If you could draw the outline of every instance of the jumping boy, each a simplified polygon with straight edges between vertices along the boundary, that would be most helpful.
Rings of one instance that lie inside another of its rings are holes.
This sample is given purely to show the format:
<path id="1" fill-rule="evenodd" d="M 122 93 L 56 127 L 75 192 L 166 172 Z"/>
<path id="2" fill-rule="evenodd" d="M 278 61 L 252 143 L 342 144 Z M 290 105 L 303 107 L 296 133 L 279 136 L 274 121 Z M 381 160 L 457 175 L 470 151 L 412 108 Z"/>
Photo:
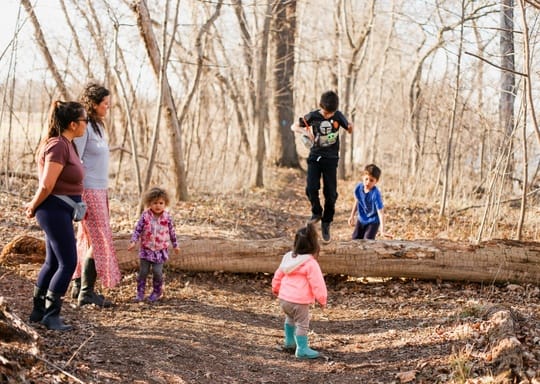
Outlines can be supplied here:
<path id="1" fill-rule="evenodd" d="M 300 118 L 298 123 L 294 124 L 291 128 L 294 132 L 300 133 L 304 136 L 303 140 L 311 145 L 310 151 L 307 161 L 307 180 L 306 193 L 311 205 L 311 222 L 321 221 L 321 230 L 323 242 L 327 243 L 331 241 L 330 227 L 335 211 L 335 204 L 338 196 L 337 189 L 337 170 L 339 158 L 339 138 L 340 128 L 344 128 L 350 135 L 354 127 L 338 109 L 340 99 L 334 91 L 325 91 L 320 98 L 319 109 L 312 111 Z M 321 175 L 323 181 L 324 209 L 321 205 L 319 195 Z"/>
<path id="2" fill-rule="evenodd" d="M 377 233 L 380 227 L 381 235 L 392 238 L 391 234 L 385 232 L 384 207 L 381 194 L 376 185 L 380 178 L 381 174 L 381 169 L 374 164 L 369 164 L 364 169 L 362 176 L 362 181 L 357 184 L 354 190 L 355 201 L 348 221 L 350 225 L 355 227 L 352 235 L 352 239 L 375 239 Z"/>

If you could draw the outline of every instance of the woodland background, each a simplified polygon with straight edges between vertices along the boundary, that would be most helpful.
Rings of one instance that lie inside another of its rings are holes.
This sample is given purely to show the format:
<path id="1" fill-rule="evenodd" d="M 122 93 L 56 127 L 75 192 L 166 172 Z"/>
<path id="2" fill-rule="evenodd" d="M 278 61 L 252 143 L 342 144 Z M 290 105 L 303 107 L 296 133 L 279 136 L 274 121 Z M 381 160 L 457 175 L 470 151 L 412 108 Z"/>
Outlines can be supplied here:
<path id="1" fill-rule="evenodd" d="M 437 204 L 440 216 L 459 214 L 460 210 L 474 208 L 478 218 L 475 241 L 499 236 L 498 223 L 505 219 L 500 204 L 512 203 L 521 206 L 511 238 L 538 238 L 537 216 L 540 160 L 540 133 L 535 115 L 538 91 L 538 1 L 471 1 L 349 1 L 198 1 L 194 0 L 132 1 L 23 0 L 6 4 L 0 60 L 2 187 L 10 189 L 11 177 L 35 177 L 34 151 L 45 130 L 48 107 L 53 99 L 76 99 L 85 83 L 95 79 L 111 89 L 114 103 L 107 124 L 113 159 L 111 194 L 121 199 L 124 191 L 137 195 L 125 203 L 136 208 L 139 194 L 154 183 L 169 188 L 178 201 L 200 192 L 243 190 L 272 184 L 268 166 L 303 167 L 306 153 L 288 127 L 301 115 L 317 107 L 319 94 L 328 89 L 337 90 L 341 98 L 340 108 L 356 126 L 353 136 L 342 135 L 340 178 L 357 179 L 364 164 L 375 161 L 383 170 L 383 191 Z"/>
<path id="2" fill-rule="evenodd" d="M 99 81 L 112 90 L 113 104 L 106 123 L 111 150 L 111 223 L 115 234 L 130 234 L 139 210 L 140 193 L 157 183 L 175 195 L 171 207 L 182 239 L 203 238 L 287 240 L 309 215 L 304 189 L 306 150 L 288 128 L 298 117 L 317 107 L 319 94 L 332 88 L 341 96 L 340 108 L 355 125 L 354 135 L 342 135 L 338 211 L 333 228 L 334 243 L 351 238 L 346 221 L 353 197 L 351 192 L 365 163 L 375 162 L 384 170 L 380 184 L 387 206 L 388 225 L 398 240 L 450 240 L 458 248 L 489 239 L 516 239 L 522 242 L 501 242 L 536 254 L 540 229 L 540 132 L 537 122 L 539 83 L 538 58 L 540 1 L 534 0 L 385 0 L 286 1 L 198 0 L 129 1 L 121 0 L 2 0 L 0 19 L 0 245 L 4 248 L 17 234 L 43 236 L 41 229 L 22 215 L 22 204 L 33 196 L 36 184 L 35 150 L 45 131 L 48 108 L 54 99 L 76 99 L 87 81 Z M 314 308 L 312 343 L 325 357 L 315 362 L 300 362 L 280 350 L 282 314 L 269 289 L 271 274 L 207 273 L 179 271 L 167 269 L 166 297 L 156 306 L 132 303 L 137 271 L 126 271 L 119 288 L 103 292 L 117 304 L 112 310 L 82 309 L 66 304 L 64 314 L 75 330 L 62 336 L 36 325 L 37 338 L 11 339 L 17 332 L 2 326 L 0 381 L 53 383 L 233 383 L 349 383 L 352 379 L 368 383 L 537 383 L 540 376 L 539 289 L 535 284 L 502 284 L 326 276 L 331 304 L 325 312 Z M 0 268 L 0 309 L 25 319 L 30 310 L 33 283 L 40 263 L 24 261 L 16 251 Z"/>

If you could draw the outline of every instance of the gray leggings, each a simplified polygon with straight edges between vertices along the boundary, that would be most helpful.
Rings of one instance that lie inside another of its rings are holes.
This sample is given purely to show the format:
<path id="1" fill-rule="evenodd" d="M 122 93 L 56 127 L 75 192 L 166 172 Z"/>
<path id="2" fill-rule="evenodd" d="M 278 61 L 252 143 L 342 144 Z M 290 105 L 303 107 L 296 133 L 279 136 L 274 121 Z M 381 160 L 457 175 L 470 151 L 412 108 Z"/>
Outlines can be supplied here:
<path id="1" fill-rule="evenodd" d="M 279 301 L 282 309 L 286 315 L 285 322 L 287 324 L 295 326 L 296 328 L 295 334 L 299 336 L 306 336 L 308 332 L 309 328 L 310 319 L 309 312 L 309 304 L 301 304 L 293 303 L 280 299 Z"/>
<path id="2" fill-rule="evenodd" d="M 140 280 L 146 280 L 147 276 L 152 268 L 153 281 L 163 281 L 163 267 L 164 263 L 154 263 L 144 259 L 140 259 L 140 268 L 138 278 Z"/>

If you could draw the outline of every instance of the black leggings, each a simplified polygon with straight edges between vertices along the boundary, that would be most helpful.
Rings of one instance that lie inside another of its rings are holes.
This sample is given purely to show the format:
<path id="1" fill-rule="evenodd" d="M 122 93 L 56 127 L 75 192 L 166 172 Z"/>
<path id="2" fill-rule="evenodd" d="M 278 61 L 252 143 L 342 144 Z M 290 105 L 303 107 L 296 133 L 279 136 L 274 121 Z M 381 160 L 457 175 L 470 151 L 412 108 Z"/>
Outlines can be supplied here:
<path id="1" fill-rule="evenodd" d="M 43 290 L 47 289 L 59 295 L 63 296 L 67 290 L 76 267 L 77 261 L 76 243 L 72 219 L 72 208 L 58 198 L 51 195 L 36 209 L 35 216 L 38 223 L 45 233 L 46 256 L 44 262 L 38 275 L 36 285 Z M 81 201 L 79 197 L 76 201 Z"/>
<path id="2" fill-rule="evenodd" d="M 338 197 L 337 188 L 337 174 L 338 158 L 327 158 L 321 157 L 311 158 L 308 159 L 306 194 L 311 204 L 311 210 L 313 215 L 318 215 L 322 216 L 322 221 L 328 223 L 333 221 L 335 210 L 335 205 Z M 320 183 L 321 175 L 323 180 L 324 212 L 319 197 Z"/>

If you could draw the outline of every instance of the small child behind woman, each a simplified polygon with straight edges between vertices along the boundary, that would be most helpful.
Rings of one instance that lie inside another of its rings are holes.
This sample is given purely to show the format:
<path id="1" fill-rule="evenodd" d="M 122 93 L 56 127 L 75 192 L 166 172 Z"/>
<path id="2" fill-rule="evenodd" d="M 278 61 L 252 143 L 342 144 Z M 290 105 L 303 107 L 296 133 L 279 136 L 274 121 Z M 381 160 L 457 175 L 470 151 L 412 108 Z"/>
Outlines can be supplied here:
<path id="1" fill-rule="evenodd" d="M 139 250 L 140 268 L 137 280 L 137 292 L 135 300 L 137 302 L 144 300 L 145 290 L 147 277 L 151 268 L 153 279 L 153 290 L 148 299 L 151 303 L 160 299 L 163 294 L 163 265 L 168 259 L 168 249 L 171 242 L 176 255 L 179 253 L 178 244 L 172 217 L 166 210 L 170 200 L 166 191 L 160 188 L 152 188 L 144 195 L 143 202 L 146 209 L 141 215 L 137 223 L 127 250 L 131 250 L 135 247 L 135 243 L 140 240 L 141 245 Z"/>
<path id="2" fill-rule="evenodd" d="M 284 349 L 290 349 L 295 348 L 295 357 L 302 359 L 310 359 L 319 357 L 319 352 L 309 348 L 307 335 L 310 321 L 309 306 L 316 300 L 324 308 L 327 303 L 327 290 L 323 275 L 317 260 L 320 249 L 317 232 L 313 223 L 308 223 L 306 227 L 301 228 L 296 232 L 293 250 L 285 254 L 279 267 L 275 272 L 272 282 L 272 292 L 278 296 L 281 308 L 285 314 L 284 331 L 285 336 L 284 343 Z"/>

